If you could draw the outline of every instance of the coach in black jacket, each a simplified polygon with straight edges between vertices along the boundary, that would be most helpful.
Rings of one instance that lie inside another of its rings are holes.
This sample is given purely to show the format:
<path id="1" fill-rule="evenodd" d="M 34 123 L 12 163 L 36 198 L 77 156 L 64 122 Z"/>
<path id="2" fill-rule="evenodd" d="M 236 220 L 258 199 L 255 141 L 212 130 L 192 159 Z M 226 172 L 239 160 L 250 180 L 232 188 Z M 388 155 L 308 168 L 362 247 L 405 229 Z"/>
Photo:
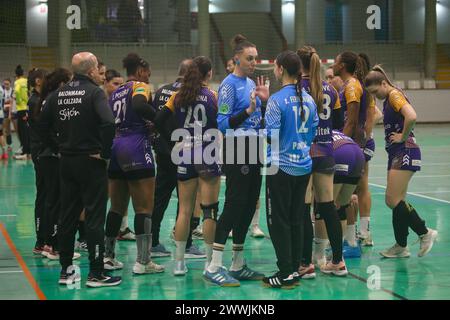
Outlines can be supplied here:
<path id="1" fill-rule="evenodd" d="M 103 269 L 104 239 L 104 229 L 107 201 L 107 160 L 110 156 L 112 141 L 114 134 L 114 118 L 111 110 L 108 105 L 104 91 L 95 82 L 98 71 L 98 60 L 93 54 L 86 52 L 75 54 L 72 60 L 72 66 L 74 74 L 73 80 L 51 95 L 46 102 L 41 115 L 40 129 L 45 145 L 50 145 L 56 143 L 51 138 L 50 129 L 55 129 L 58 134 L 58 146 L 54 146 L 61 155 L 60 168 L 61 172 L 61 212 L 59 229 L 60 261 L 62 268 L 59 283 L 64 284 L 80 281 L 79 274 L 72 272 L 73 268 L 68 269 L 72 264 L 75 236 L 79 217 L 82 210 L 86 208 L 86 228 L 90 267 L 87 285 L 91 287 L 110 286 L 120 284 L 121 279 L 117 277 L 110 277 L 104 274 Z"/>

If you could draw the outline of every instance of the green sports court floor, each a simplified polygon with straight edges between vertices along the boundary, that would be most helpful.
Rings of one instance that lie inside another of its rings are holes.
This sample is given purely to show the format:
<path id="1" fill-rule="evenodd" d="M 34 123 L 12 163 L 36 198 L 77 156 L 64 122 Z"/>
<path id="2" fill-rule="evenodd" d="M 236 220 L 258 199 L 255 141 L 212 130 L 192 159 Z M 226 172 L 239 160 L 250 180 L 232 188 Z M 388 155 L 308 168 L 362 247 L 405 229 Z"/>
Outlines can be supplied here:
<path id="1" fill-rule="evenodd" d="M 152 299 L 165 300 L 183 299 L 190 300 L 260 299 L 277 300 L 302 299 L 352 299 L 363 300 L 386 299 L 450 299 L 450 293 L 450 194 L 450 125 L 419 125 L 415 131 L 422 149 L 423 170 L 413 178 L 408 199 L 426 221 L 427 225 L 439 231 L 438 241 L 428 256 L 417 258 L 418 244 L 413 245 L 416 239 L 415 234 L 410 234 L 409 240 L 411 259 L 384 260 L 379 257 L 379 251 L 394 243 L 391 225 L 391 212 L 384 204 L 384 188 L 386 181 L 386 154 L 383 148 L 383 135 L 380 126 L 376 130 L 377 151 L 370 168 L 370 181 L 373 201 L 371 227 L 375 243 L 374 248 L 364 248 L 362 259 L 350 259 L 346 260 L 350 275 L 345 278 L 337 278 L 318 274 L 317 279 L 302 281 L 301 286 L 293 290 L 280 290 L 263 288 L 260 282 L 242 283 L 240 288 L 222 288 L 206 284 L 202 278 L 203 261 L 187 260 L 189 271 L 186 277 L 176 278 L 171 274 L 173 262 L 170 258 L 160 258 L 155 261 L 166 266 L 166 273 L 134 277 L 131 271 L 136 250 L 133 242 L 118 243 L 118 259 L 125 263 L 125 269 L 116 273 L 124 276 L 122 285 L 114 288 L 88 289 L 83 282 L 80 289 L 71 289 L 57 284 L 60 269 L 59 262 L 53 262 L 33 256 L 34 234 L 33 216 L 35 188 L 32 162 L 4 161 L 0 163 L 0 299 L 50 299 L 79 300 L 107 299 L 130 300 Z M 269 274 L 276 270 L 274 250 L 269 238 L 257 240 L 249 237 L 246 243 L 246 257 L 251 267 Z M 175 247 L 168 236 L 175 220 L 176 199 L 173 198 L 166 213 L 161 232 L 162 242 L 173 251 Z M 79 263 L 84 281 L 87 275 L 87 258 L 85 253 Z M 374 280 L 371 270 L 378 270 L 380 277 L 379 288 Z M 228 267 L 231 259 L 230 243 L 225 254 L 225 262 Z M 263 205 L 261 222 L 263 230 L 267 232 Z M 224 188 L 220 200 L 223 205 Z"/>

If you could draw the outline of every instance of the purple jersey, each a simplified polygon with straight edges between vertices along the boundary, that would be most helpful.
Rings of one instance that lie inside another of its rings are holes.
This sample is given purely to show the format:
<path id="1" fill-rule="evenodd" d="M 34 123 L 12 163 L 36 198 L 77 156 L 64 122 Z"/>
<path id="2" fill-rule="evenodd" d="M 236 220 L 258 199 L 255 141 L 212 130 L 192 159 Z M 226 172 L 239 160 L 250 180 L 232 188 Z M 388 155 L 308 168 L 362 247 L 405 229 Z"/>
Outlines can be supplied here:
<path id="1" fill-rule="evenodd" d="M 132 100 L 135 95 L 144 95 L 149 102 L 151 97 L 149 86 L 143 82 L 129 81 L 117 89 L 111 96 L 109 100 L 109 104 L 114 114 L 116 127 L 118 133 L 142 133 L 146 134 L 149 133 L 148 122 L 134 112 L 132 108 Z"/>
<path id="2" fill-rule="evenodd" d="M 399 143 L 391 144 L 390 139 L 390 135 L 394 133 L 399 133 L 403 132 L 404 124 L 404 118 L 400 111 L 402 107 L 409 103 L 408 98 L 404 94 L 404 93 L 397 89 L 395 89 L 390 92 L 388 97 L 384 102 L 383 110 L 384 118 L 385 140 L 386 145 L 385 146 L 387 153 L 395 153 L 404 148 L 418 148 L 413 132 L 411 132 L 407 140 L 403 143 Z"/>
<path id="3" fill-rule="evenodd" d="M 311 147 L 311 155 L 314 159 L 316 157 L 331 156 L 333 155 L 332 146 L 332 131 L 333 127 L 332 114 L 335 110 L 341 107 L 338 93 L 334 88 L 326 82 L 322 80 L 322 87 L 324 100 L 323 103 L 323 111 L 319 115 L 319 123 L 316 136 Z M 310 79 L 306 78 L 303 78 L 301 84 L 303 89 L 305 89 L 309 94 L 311 93 L 310 84 Z"/>
<path id="4" fill-rule="evenodd" d="M 332 132 L 333 146 L 333 150 L 336 150 L 342 146 L 346 144 L 352 144 L 356 145 L 356 143 L 349 137 L 348 137 L 341 132 L 336 130 L 333 130 Z"/>
<path id="5" fill-rule="evenodd" d="M 171 96 L 166 105 L 176 116 L 178 127 L 188 130 L 191 143 L 187 143 L 184 147 L 190 148 L 209 144 L 209 142 L 203 140 L 205 133 L 208 129 L 217 129 L 217 114 L 218 110 L 217 105 L 217 97 L 215 92 L 206 87 L 202 87 L 202 88 L 194 103 L 190 106 L 182 107 L 175 107 L 175 100 L 177 93 Z M 203 137 L 196 137 L 201 133 Z M 186 143 L 186 137 L 184 137 Z"/>

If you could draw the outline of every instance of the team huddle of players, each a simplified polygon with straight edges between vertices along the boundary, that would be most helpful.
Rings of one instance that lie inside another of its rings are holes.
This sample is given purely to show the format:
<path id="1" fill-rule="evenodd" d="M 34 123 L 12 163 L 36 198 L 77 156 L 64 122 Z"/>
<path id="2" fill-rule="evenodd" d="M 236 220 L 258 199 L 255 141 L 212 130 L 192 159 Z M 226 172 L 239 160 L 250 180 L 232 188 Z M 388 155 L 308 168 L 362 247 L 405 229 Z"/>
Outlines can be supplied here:
<path id="1" fill-rule="evenodd" d="M 134 226 L 137 254 L 133 274 L 164 273 L 164 266 L 156 264 L 151 257 L 170 255 L 159 242 L 159 229 L 172 192 L 176 187 L 178 196 L 177 218 L 173 237 L 176 245 L 173 272 L 174 276 L 184 276 L 188 271 L 184 258 L 192 242 L 193 211 L 202 212 L 206 260 L 203 276 L 206 281 L 224 287 L 239 286 L 241 281 L 261 281 L 267 287 L 292 289 L 303 279 L 316 278 L 315 265 L 324 273 L 343 277 L 348 273 L 344 258 L 361 257 L 361 246 L 373 246 L 373 238 L 369 228 L 371 205 L 368 178 L 369 164 L 375 150 L 372 128 L 383 117 L 387 152 L 389 156 L 386 204 L 392 209 L 395 245 L 379 253 L 386 258 L 408 257 L 407 236 L 410 227 L 420 238 L 419 256 L 425 256 L 431 249 L 438 232 L 429 228 L 406 199 L 408 184 L 414 172 L 420 170 L 421 154 L 413 133 L 416 115 L 406 95 L 393 85 L 381 66 L 371 67 L 367 55 L 344 51 L 337 56 L 334 64 L 327 72 L 327 81 L 321 80 L 321 64 L 318 52 L 310 46 L 280 53 L 275 61 L 274 74 L 283 87 L 271 96 L 262 76 L 252 81 L 258 55 L 257 47 L 240 34 L 232 39 L 233 57 L 228 65 L 229 74 L 222 82 L 217 93 L 208 87 L 213 72 L 210 58 L 201 56 L 181 62 L 178 81 L 158 90 L 152 100 L 149 84 L 150 64 L 136 54 L 130 54 L 122 61 L 128 77 L 125 83 L 117 72 L 110 70 L 106 80 L 91 68 L 82 68 L 91 60 L 97 68 L 95 55 L 83 52 L 73 57 L 74 79 L 58 69 L 52 77 L 30 77 L 40 100 L 37 113 L 42 112 L 35 126 L 44 144 L 59 144 L 59 151 L 51 148 L 47 154 L 54 161 L 58 152 L 67 159 L 71 153 L 71 145 L 83 144 L 82 139 L 64 144 L 64 136 L 71 137 L 70 122 L 88 116 L 82 107 L 90 93 L 102 126 L 102 150 L 88 156 L 100 162 L 109 158 L 107 170 L 111 206 L 104 221 L 92 222 L 93 209 L 82 201 L 91 234 L 95 228 L 104 228 L 104 242 L 93 236 L 87 236 L 91 269 L 87 285 L 93 287 L 120 285 L 121 277 L 108 275 L 102 270 L 120 270 L 124 265 L 115 256 L 115 245 L 126 218 L 130 198 L 135 212 Z M 258 203 L 264 174 L 266 175 L 265 196 L 268 229 L 275 251 L 279 271 L 269 276 L 250 268 L 244 257 L 244 242 Z M 60 285 L 78 280 L 69 268 L 76 255 L 71 248 L 77 221 L 67 215 L 59 223 L 70 225 L 60 227 L 55 212 L 49 224 L 63 234 L 51 233 L 41 244 L 43 252 L 59 257 L 62 265 Z M 82 81 L 104 82 L 108 110 L 102 108 L 102 99 L 94 88 Z M 232 265 L 226 269 L 223 263 L 223 252 L 231 231 L 232 235 Z M 219 193 L 223 174 L 226 178 L 224 209 L 219 215 Z M 105 140 L 107 123 L 113 124 L 112 144 Z M 355 229 L 356 203 L 360 213 L 359 233 Z M 382 113 L 376 106 L 375 97 L 384 101 Z M 219 139 L 224 150 L 213 150 Z M 178 129 L 183 129 L 184 135 L 175 136 Z M 206 151 L 213 156 L 206 160 Z M 104 259 L 99 267 L 99 255 Z M 66 202 L 61 202 L 61 213 Z"/>

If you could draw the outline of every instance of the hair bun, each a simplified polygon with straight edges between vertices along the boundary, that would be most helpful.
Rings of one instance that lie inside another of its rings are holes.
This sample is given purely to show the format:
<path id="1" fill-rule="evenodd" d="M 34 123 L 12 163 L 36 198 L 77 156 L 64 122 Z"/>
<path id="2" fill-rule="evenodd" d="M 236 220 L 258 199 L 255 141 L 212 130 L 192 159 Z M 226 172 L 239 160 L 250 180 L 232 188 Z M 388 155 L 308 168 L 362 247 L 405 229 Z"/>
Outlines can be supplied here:
<path id="1" fill-rule="evenodd" d="M 246 37 L 241 34 L 238 34 L 234 36 L 231 41 L 231 46 L 234 48 L 239 44 L 243 42 L 248 41 Z"/>

